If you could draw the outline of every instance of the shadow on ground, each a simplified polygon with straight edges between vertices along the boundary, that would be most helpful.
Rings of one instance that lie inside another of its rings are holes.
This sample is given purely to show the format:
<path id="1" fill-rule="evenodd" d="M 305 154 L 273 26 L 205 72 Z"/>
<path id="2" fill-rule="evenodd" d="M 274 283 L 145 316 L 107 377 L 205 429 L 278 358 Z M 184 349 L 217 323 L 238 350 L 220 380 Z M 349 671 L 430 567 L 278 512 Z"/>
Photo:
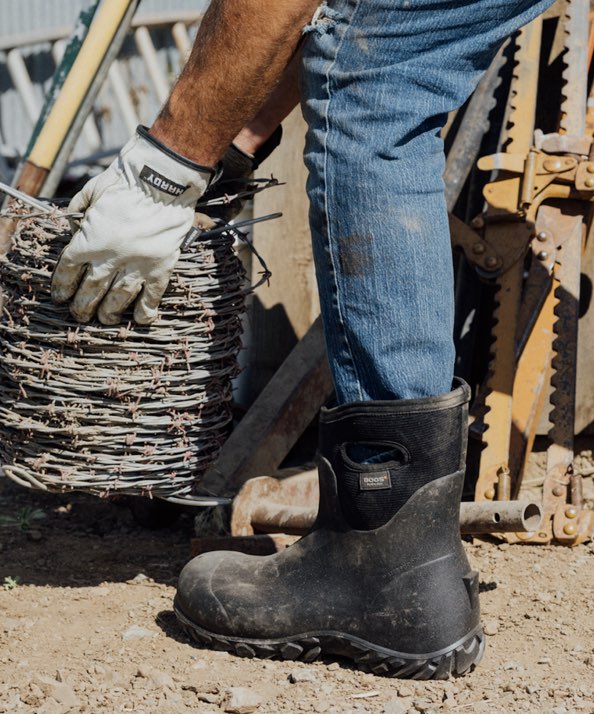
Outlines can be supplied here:
<path id="1" fill-rule="evenodd" d="M 126 582 L 141 573 L 158 582 L 174 584 L 181 569 L 190 556 L 190 541 L 193 530 L 193 518 L 185 512 L 170 526 L 155 530 L 144 528 L 134 519 L 128 499 L 113 501 L 79 493 L 57 494 L 26 490 L 3 476 L 0 480 L 0 586 L 8 578 L 18 577 L 21 584 L 87 587 L 106 582 Z"/>

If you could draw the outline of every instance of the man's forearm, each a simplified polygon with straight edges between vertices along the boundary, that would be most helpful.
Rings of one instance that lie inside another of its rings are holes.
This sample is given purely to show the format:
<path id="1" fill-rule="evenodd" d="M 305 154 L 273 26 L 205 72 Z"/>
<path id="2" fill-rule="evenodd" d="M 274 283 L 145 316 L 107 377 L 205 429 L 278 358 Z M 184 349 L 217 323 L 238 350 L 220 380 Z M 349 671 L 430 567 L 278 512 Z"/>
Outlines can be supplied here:
<path id="1" fill-rule="evenodd" d="M 172 149 L 201 165 L 214 165 L 241 129 L 252 120 L 278 83 L 300 40 L 302 29 L 311 18 L 320 0 L 213 0 L 206 13 L 200 28 L 190 57 L 165 106 L 151 129 L 151 133 Z"/>
<path id="2" fill-rule="evenodd" d="M 281 77 L 279 81 L 254 118 L 243 127 L 235 138 L 233 143 L 245 152 L 254 155 L 267 141 L 282 122 L 291 112 L 299 102 L 300 96 L 298 82 L 298 75 L 302 54 L 298 51 L 293 57 Z"/>

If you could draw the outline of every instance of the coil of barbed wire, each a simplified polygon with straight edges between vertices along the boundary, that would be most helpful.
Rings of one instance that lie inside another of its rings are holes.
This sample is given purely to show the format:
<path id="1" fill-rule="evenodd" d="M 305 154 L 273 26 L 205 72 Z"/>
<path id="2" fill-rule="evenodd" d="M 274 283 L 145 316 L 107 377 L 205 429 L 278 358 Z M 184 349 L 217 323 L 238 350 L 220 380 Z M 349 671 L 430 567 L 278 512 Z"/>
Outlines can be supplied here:
<path id="1" fill-rule="evenodd" d="M 95 323 L 81 326 L 70 317 L 67 307 L 54 305 L 50 299 L 50 276 L 57 259 L 70 237 L 67 220 L 57 215 L 20 219 L 14 236 L 12 249 L 0 266 L 0 277 L 5 295 L 0 324 L 0 440 L 0 457 L 4 473 L 24 486 L 47 490 L 82 490 L 101 495 L 125 494 L 181 497 L 192 493 L 229 433 L 231 418 L 231 382 L 238 372 L 237 357 L 241 344 L 241 322 L 248 288 L 242 264 L 233 249 L 234 236 L 227 232 L 195 241 L 179 261 L 161 305 L 159 319 L 148 328 L 129 323 L 120 327 L 106 327 Z"/>

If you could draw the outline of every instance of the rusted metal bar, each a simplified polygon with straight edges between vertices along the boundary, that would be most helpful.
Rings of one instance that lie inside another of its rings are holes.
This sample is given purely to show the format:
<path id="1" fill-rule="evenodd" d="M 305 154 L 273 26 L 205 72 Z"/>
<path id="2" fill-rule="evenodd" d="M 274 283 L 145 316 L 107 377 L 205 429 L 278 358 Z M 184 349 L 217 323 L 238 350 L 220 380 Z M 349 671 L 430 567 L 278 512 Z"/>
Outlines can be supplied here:
<path id="1" fill-rule="evenodd" d="M 506 532 L 532 532 L 538 530 L 542 517 L 542 510 L 538 504 L 525 501 L 499 501 L 495 502 L 465 502 L 460 505 L 460 528 L 462 534 L 484 534 Z M 318 510 L 303 506 L 271 504 L 263 502 L 256 507 L 252 515 L 252 523 L 254 530 L 263 533 L 283 533 L 297 535 L 306 532 L 314 522 Z"/>
<path id="2" fill-rule="evenodd" d="M 465 502 L 461 504 L 460 519 L 461 533 L 466 534 L 483 534 L 509 532 L 515 533 L 520 532 L 533 532 L 538 530 L 542 519 L 542 510 L 539 504 L 526 501 L 498 501 L 494 502 Z"/>
<path id="3" fill-rule="evenodd" d="M 255 531 L 266 533 L 283 533 L 299 535 L 307 531 L 314 523 L 317 513 L 317 504 L 312 507 L 287 504 L 268 503 L 264 501 L 255 507 L 252 515 L 251 522 Z"/>
<path id="4" fill-rule="evenodd" d="M 303 535 L 312 527 L 317 514 L 319 497 L 317 470 L 311 469 L 282 479 L 263 477 L 253 478 L 248 481 L 234 500 L 231 521 L 231 535 L 240 537 L 249 536 L 258 533 L 282 533 L 290 535 Z M 504 500 L 493 502 L 462 502 L 460 509 L 460 526 L 462 534 L 503 533 L 529 533 L 538 530 L 542 517 L 542 510 L 538 504 L 530 502 Z"/>

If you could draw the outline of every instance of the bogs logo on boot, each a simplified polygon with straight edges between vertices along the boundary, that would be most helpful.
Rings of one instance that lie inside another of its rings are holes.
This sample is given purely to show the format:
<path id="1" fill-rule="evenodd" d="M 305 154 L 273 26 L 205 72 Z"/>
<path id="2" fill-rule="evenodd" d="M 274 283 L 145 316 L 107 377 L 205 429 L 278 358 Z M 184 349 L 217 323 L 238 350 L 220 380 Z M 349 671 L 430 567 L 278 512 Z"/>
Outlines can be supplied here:
<path id="1" fill-rule="evenodd" d="M 359 486 L 361 491 L 372 490 L 376 490 L 391 489 L 391 479 L 389 471 L 380 471 L 382 472 L 364 473 L 359 474 Z"/>

